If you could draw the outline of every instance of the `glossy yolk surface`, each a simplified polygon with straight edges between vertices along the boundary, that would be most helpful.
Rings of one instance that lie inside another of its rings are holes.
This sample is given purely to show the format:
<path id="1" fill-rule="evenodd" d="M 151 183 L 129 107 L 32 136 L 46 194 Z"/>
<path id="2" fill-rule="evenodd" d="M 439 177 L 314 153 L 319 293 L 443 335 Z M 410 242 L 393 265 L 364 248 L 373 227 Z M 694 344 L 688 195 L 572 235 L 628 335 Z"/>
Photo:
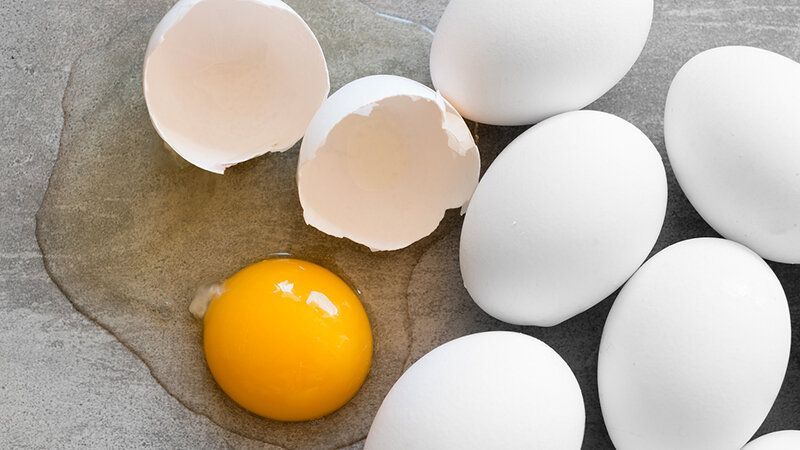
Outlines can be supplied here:
<path id="1" fill-rule="evenodd" d="M 211 301 L 204 319 L 204 349 L 208 365 L 219 386 L 236 402 L 249 411 L 268 418 L 285 421 L 298 421 L 316 419 L 337 410 L 354 396 L 364 381 L 370 368 L 372 355 L 372 337 L 368 318 L 358 297 L 348 284 L 331 272 L 317 265 L 299 260 L 286 258 L 266 260 L 247 267 L 224 282 L 222 295 Z"/>

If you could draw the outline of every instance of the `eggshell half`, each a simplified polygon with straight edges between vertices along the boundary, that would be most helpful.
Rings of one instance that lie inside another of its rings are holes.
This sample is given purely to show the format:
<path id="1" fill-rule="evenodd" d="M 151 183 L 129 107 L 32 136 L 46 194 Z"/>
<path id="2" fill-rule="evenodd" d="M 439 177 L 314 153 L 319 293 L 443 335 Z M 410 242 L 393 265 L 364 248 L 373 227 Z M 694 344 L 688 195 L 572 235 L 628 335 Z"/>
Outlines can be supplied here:
<path id="1" fill-rule="evenodd" d="M 667 191 L 665 171 L 659 154 L 647 137 L 633 125 L 613 115 L 594 111 L 577 111 L 553 117 L 528 130 L 511 143 L 494 162 L 481 181 L 468 207 L 461 236 L 460 263 L 465 286 L 477 304 L 495 318 L 518 325 L 553 326 L 588 309 L 612 293 L 626 281 L 648 256 L 661 230 L 666 210 Z"/>
<path id="2" fill-rule="evenodd" d="M 156 27 L 146 51 L 143 79 L 144 95 L 154 127 L 167 144 L 190 163 L 211 172 L 222 173 L 228 167 L 266 153 L 289 149 L 300 139 L 310 120 L 330 91 L 329 77 L 323 53 L 313 33 L 299 15 L 283 2 L 276 0 L 181 0 L 173 7 Z"/>
<path id="3" fill-rule="evenodd" d="M 439 450 L 494 449 L 579 449 L 582 443 L 585 419 L 584 405 L 579 385 L 570 368 L 558 354 L 543 342 L 523 334 L 508 332 L 486 332 L 462 337 L 438 347 L 413 364 L 394 385 L 383 402 L 372 425 L 365 444 L 366 450 L 394 450 L 435 449 Z"/>
<path id="4" fill-rule="evenodd" d="M 762 436 L 746 445 L 742 450 L 795 450 L 800 449 L 800 431 L 790 430 L 775 432 Z"/>
<path id="5" fill-rule="evenodd" d="M 583 108 L 604 94 L 622 79 L 640 55 L 649 34 L 653 13 L 653 0 L 579 0 L 559 1 L 507 0 L 500 2 L 487 2 L 483 0 L 451 0 L 437 27 L 431 51 L 431 74 L 434 85 L 464 117 L 483 123 L 499 125 L 519 125 L 535 123 L 557 114 Z"/>
<path id="6" fill-rule="evenodd" d="M 757 255 L 742 245 L 722 239 L 703 238 L 680 242 L 658 253 L 639 270 L 624 287 L 613 305 L 604 328 L 599 353 L 598 377 L 599 395 L 606 426 L 614 444 L 619 450 L 636 449 L 740 449 L 760 426 L 776 399 L 787 368 L 791 336 L 789 311 L 786 297 L 779 281 L 767 264 Z"/>
<path id="7" fill-rule="evenodd" d="M 752 47 L 721 47 L 701 53 L 689 61 L 676 75 L 668 94 L 664 123 L 666 144 L 670 161 L 682 189 L 703 218 L 723 236 L 746 245 L 766 259 L 785 263 L 800 264 L 800 64 L 780 55 Z"/>
<path id="8" fill-rule="evenodd" d="M 402 249 L 436 230 L 447 209 L 461 207 L 468 202 L 478 182 L 480 163 L 478 150 L 464 120 L 439 94 L 419 83 L 399 76 L 377 75 L 356 80 L 342 87 L 325 102 L 311 121 L 301 147 L 297 175 L 299 196 L 307 223 L 332 236 L 344 237 L 378 251 Z"/>

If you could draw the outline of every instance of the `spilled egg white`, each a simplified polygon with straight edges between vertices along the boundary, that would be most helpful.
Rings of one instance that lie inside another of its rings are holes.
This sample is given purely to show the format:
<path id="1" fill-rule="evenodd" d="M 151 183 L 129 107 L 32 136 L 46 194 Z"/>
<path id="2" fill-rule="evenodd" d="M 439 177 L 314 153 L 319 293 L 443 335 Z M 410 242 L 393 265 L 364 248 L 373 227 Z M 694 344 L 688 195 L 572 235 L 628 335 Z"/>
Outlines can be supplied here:
<path id="1" fill-rule="evenodd" d="M 575 0 L 563 1 L 505 0 L 501 2 L 487 2 L 483 0 L 451 0 L 445 10 L 436 30 L 431 52 L 431 74 L 434 85 L 465 118 L 494 125 L 521 125 L 535 123 L 557 114 L 583 108 L 601 96 L 619 82 L 631 68 L 644 47 L 650 29 L 653 12 L 653 0 Z"/>
<path id="2" fill-rule="evenodd" d="M 613 443 L 617 449 L 740 449 L 762 424 L 777 397 L 788 363 L 791 335 L 789 309 L 781 284 L 768 265 L 756 254 L 742 245 L 723 239 L 701 238 L 677 243 L 656 254 L 635 274 L 618 295 L 605 324 L 599 351 L 598 384 L 603 417 Z"/>
<path id="3" fill-rule="evenodd" d="M 298 192 L 306 223 L 329 235 L 349 239 L 377 251 L 396 250 L 407 246 L 427 236 L 435 230 L 447 209 L 459 208 L 468 202 L 478 182 L 480 163 L 478 149 L 463 119 L 439 94 L 418 82 L 397 76 L 377 75 L 356 80 L 344 86 L 325 101 L 310 123 L 301 147 L 297 172 Z"/>
<path id="4" fill-rule="evenodd" d="M 723 236 L 746 245 L 767 259 L 785 263 L 800 263 L 800 64 L 783 56 L 764 50 L 748 47 L 721 47 L 704 52 L 691 59 L 676 75 L 669 90 L 664 119 L 665 140 L 670 161 L 681 187 L 692 204 L 706 221 Z"/>
<path id="5" fill-rule="evenodd" d="M 467 209 L 460 242 L 460 264 L 465 287 L 478 305 L 495 318 L 518 325 L 554 326 L 582 312 L 604 299 L 622 285 L 645 260 L 659 236 L 665 215 L 667 195 L 666 177 L 660 155 L 647 137 L 633 125 L 618 117 L 597 111 L 577 111 L 556 116 L 533 127 L 514 140 L 495 160 L 481 181 Z"/>
<path id="6" fill-rule="evenodd" d="M 329 93 L 329 77 L 324 55 L 313 33 L 301 17 L 286 4 L 278 0 L 180 0 L 163 18 L 152 35 L 145 56 L 143 79 L 144 94 L 151 120 L 157 132 L 172 149 L 189 162 L 210 172 L 221 173 L 228 167 L 266 153 L 287 150 L 300 140 L 312 116 Z"/>
<path id="7" fill-rule="evenodd" d="M 570 368 L 558 354 L 543 342 L 524 334 L 507 332 L 488 332 L 461 337 L 436 348 L 414 363 L 394 385 L 384 400 L 374 420 L 365 444 L 366 450 L 410 450 L 417 449 L 460 450 L 502 448 L 579 450 L 583 439 L 585 412 L 580 388 Z"/>

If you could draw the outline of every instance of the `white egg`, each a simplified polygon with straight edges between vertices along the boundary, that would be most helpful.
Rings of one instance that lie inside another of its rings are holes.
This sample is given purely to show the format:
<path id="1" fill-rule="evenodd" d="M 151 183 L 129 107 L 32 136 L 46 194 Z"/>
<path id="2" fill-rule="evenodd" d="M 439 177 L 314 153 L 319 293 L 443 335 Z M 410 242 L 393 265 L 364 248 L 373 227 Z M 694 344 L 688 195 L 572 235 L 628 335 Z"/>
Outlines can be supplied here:
<path id="1" fill-rule="evenodd" d="M 448 208 L 460 208 L 469 200 L 477 184 L 480 170 L 480 155 L 467 125 L 454 109 L 436 92 L 417 82 L 397 76 L 378 75 L 360 79 L 347 84 L 325 101 L 310 123 L 301 147 L 297 176 L 299 196 L 307 223 L 332 236 L 344 237 L 377 251 L 401 249 L 428 235 L 436 229 Z"/>
<path id="2" fill-rule="evenodd" d="M 447 450 L 492 449 L 580 449 L 583 439 L 585 412 L 580 388 L 570 368 L 556 352 L 541 341 L 523 334 L 507 332 L 486 332 L 462 337 L 438 347 L 414 363 L 394 385 L 383 402 L 374 420 L 365 444 L 365 450 L 404 450 L 427 449 Z"/>
<path id="3" fill-rule="evenodd" d="M 481 181 L 468 207 L 461 237 L 460 264 L 465 286 L 478 305 L 490 315 L 513 324 L 547 326 L 555 325 L 591 307 L 618 289 L 645 260 L 660 233 L 666 210 L 667 191 L 665 171 L 659 154 L 647 137 L 633 125 L 613 115 L 594 111 L 579 111 L 559 115 L 536 125 L 513 141 L 497 158 Z"/>
<path id="4" fill-rule="evenodd" d="M 666 248 L 645 263 L 620 292 L 607 318 L 599 351 L 598 384 L 603 417 L 613 444 L 620 450 L 637 449 L 740 449 L 760 426 L 775 401 L 787 368 L 791 334 L 787 300 L 779 281 L 767 264 L 753 252 L 737 243 L 721 239 L 704 238 L 684 241 Z"/>
<path id="5" fill-rule="evenodd" d="M 557 114 L 583 108 L 600 97 L 620 81 L 635 63 L 647 40 L 653 15 L 653 0 L 580 0 L 558 1 L 508 0 L 501 2 L 487 2 L 483 0 L 452 0 L 448 5 L 437 27 L 431 52 L 431 74 L 435 86 L 465 118 L 485 123 L 499 125 L 519 125 L 535 123 Z"/>
<path id="6" fill-rule="evenodd" d="M 746 445 L 742 450 L 796 450 L 800 449 L 800 431 L 790 430 L 775 432 L 762 436 Z"/>
<path id="7" fill-rule="evenodd" d="M 664 123 L 666 144 L 670 161 L 680 185 L 693 205 L 707 222 L 726 238 L 745 244 L 764 258 L 785 263 L 800 263 L 800 64 L 777 54 L 751 47 L 723 47 L 704 52 L 690 60 L 677 74 L 671 86 L 667 100 Z"/>
<path id="8" fill-rule="evenodd" d="M 146 52 L 143 79 L 144 95 L 153 125 L 168 146 L 189 162 L 210 172 L 223 173 L 227 167 L 269 152 L 288 150 L 301 138 L 310 120 L 330 91 L 329 76 L 324 56 L 315 36 L 300 16 L 280 0 L 231 1 L 227 0 L 181 0 L 166 14 L 153 33 Z"/>

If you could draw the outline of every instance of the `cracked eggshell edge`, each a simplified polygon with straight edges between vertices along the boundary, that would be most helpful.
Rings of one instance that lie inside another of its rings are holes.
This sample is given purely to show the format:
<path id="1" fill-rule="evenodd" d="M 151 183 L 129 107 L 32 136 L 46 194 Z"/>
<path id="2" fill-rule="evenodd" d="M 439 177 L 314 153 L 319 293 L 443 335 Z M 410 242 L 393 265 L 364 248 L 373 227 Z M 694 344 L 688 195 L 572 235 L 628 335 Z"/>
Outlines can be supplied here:
<path id="1" fill-rule="evenodd" d="M 157 25 L 150 38 L 146 49 L 142 71 L 142 85 L 145 102 L 147 104 L 150 121 L 167 148 L 176 153 L 191 164 L 207 171 L 221 175 L 229 167 L 272 152 L 283 152 L 293 147 L 303 136 L 299 136 L 291 145 L 263 149 L 249 154 L 243 157 L 219 161 L 213 163 L 197 157 L 190 152 L 178 149 L 168 143 L 161 128 L 150 112 L 150 107 L 147 97 L 148 90 L 146 77 L 149 58 L 157 47 L 165 41 L 166 34 L 178 23 L 182 20 L 193 7 L 206 0 L 180 0 L 168 11 Z M 240 0 L 262 5 L 266 7 L 276 8 L 291 14 L 301 22 L 306 30 L 315 40 L 325 69 L 327 81 L 324 98 L 327 98 L 330 92 L 330 75 L 323 51 L 314 33 L 302 17 L 287 4 L 279 0 Z"/>
<path id="2" fill-rule="evenodd" d="M 447 135 L 449 148 L 463 157 L 472 151 L 476 156 L 473 187 L 460 204 L 453 205 L 443 210 L 437 224 L 441 222 L 447 209 L 460 208 L 463 215 L 479 180 L 480 170 L 480 154 L 470 131 L 463 118 L 449 102 L 438 92 L 414 80 L 394 75 L 372 75 L 351 82 L 341 88 L 326 100 L 311 121 L 301 144 L 297 173 L 298 193 L 303 210 L 304 219 L 307 224 L 329 235 L 339 238 L 346 238 L 370 248 L 372 252 L 398 250 L 412 244 L 386 246 L 371 242 L 363 242 L 311 211 L 304 200 L 301 179 L 301 175 L 304 164 L 314 159 L 319 149 L 325 146 L 328 136 L 338 124 L 351 115 L 369 115 L 379 102 L 396 97 L 407 97 L 416 100 L 428 101 L 436 105 L 441 113 L 441 128 Z M 418 240 L 428 236 L 435 231 L 436 227 L 426 231 Z"/>

